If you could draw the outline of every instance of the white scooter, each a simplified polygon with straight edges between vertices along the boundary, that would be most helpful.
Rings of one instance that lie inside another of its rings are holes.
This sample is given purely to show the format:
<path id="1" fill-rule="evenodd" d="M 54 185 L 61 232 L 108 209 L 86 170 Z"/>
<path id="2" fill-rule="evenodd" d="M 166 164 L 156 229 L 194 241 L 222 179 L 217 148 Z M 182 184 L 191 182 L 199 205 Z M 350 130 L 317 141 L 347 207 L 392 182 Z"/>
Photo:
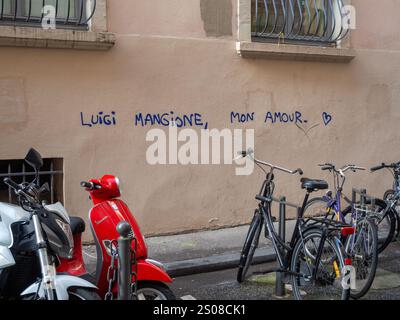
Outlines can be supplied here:
<path id="1" fill-rule="evenodd" d="M 42 204 L 39 197 L 42 192 L 48 191 L 48 185 L 46 184 L 40 188 L 35 182 L 38 178 L 38 173 L 43 164 L 40 154 L 32 148 L 24 160 L 35 169 L 36 177 L 34 181 L 30 183 L 17 184 L 9 178 L 4 178 L 4 183 L 13 189 L 18 198 L 20 206 L 3 203 L 0 203 L 0 299 L 48 300 L 101 300 L 96 292 L 97 288 L 89 282 L 81 278 L 67 275 L 56 274 L 55 267 L 60 258 L 67 258 L 72 256 L 73 250 L 73 239 L 68 214 L 61 203 L 49 205 Z"/>

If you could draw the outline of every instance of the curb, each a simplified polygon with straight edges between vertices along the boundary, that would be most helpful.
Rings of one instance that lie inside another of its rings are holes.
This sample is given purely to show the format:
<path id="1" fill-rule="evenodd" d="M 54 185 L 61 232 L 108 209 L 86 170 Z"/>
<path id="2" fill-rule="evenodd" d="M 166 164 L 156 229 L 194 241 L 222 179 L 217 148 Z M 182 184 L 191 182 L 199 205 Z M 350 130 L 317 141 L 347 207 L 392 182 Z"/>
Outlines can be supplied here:
<path id="1" fill-rule="evenodd" d="M 167 263 L 163 263 L 168 273 L 172 277 L 179 277 L 202 273 L 212 272 L 217 271 L 234 268 L 238 268 L 240 255 L 239 253 L 226 253 L 224 254 L 211 256 L 204 258 L 197 258 Z M 272 262 L 276 261 L 276 255 L 273 248 L 258 248 L 254 255 L 252 265 Z"/>
<path id="2" fill-rule="evenodd" d="M 196 274 L 223 270 L 237 267 L 239 264 L 240 253 L 229 253 L 227 254 L 217 255 L 204 258 L 198 258 L 174 262 L 166 263 L 164 265 L 168 273 L 172 277 L 178 277 Z M 276 254 L 272 248 L 259 248 L 254 255 L 252 264 L 259 264 L 268 262 L 272 262 L 276 260 Z"/>

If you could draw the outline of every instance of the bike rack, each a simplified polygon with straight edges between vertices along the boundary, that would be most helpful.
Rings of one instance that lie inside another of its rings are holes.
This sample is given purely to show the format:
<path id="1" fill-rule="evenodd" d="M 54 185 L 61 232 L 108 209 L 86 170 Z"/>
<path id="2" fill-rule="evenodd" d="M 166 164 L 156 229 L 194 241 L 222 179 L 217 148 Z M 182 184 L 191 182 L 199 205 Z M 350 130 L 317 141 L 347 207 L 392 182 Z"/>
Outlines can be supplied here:
<path id="1" fill-rule="evenodd" d="M 274 202 L 279 203 L 279 210 L 278 233 L 279 236 L 285 243 L 286 239 L 286 207 L 288 206 L 296 209 L 298 217 L 301 212 L 301 207 L 295 204 L 286 201 L 286 197 L 282 196 L 279 199 L 274 197 L 269 197 L 267 200 L 270 202 Z M 360 190 L 353 188 L 352 193 L 352 202 L 355 206 L 357 200 L 357 196 L 360 195 L 360 200 L 359 205 L 355 208 L 360 211 L 372 212 L 366 208 L 367 200 L 370 200 L 373 207 L 375 206 L 375 198 L 367 195 L 366 189 L 360 189 Z M 276 272 L 275 291 L 275 297 L 283 297 L 286 293 L 284 281 L 285 275 L 283 271 L 279 269 L 275 269 L 271 270 L 268 270 L 262 273 L 269 273 Z M 313 221 L 318 224 L 320 223 L 324 224 L 329 228 L 340 228 L 346 225 L 342 223 L 334 221 L 319 220 L 315 218 L 310 218 L 307 220 Z"/>
<path id="2" fill-rule="evenodd" d="M 369 213 L 373 212 L 371 210 L 367 210 L 366 203 L 367 205 L 367 200 L 370 200 L 372 208 L 375 208 L 376 198 L 368 195 L 366 189 L 359 189 L 353 188 L 352 191 L 352 205 L 355 210 L 363 212 Z M 360 198 L 359 205 L 357 205 L 357 195 Z"/>
<path id="3" fill-rule="evenodd" d="M 270 202 L 275 202 L 279 204 L 279 213 L 278 230 L 278 234 L 284 243 L 286 240 L 286 208 L 291 207 L 296 209 L 297 216 L 299 216 L 302 208 L 297 205 L 286 201 L 286 196 L 282 196 L 278 198 L 273 197 L 269 197 L 267 200 Z M 275 289 L 275 297 L 284 297 L 286 294 L 284 279 L 285 279 L 285 273 L 280 269 L 276 269 L 272 270 L 269 270 L 262 273 L 269 273 L 276 272 Z"/>
<path id="4" fill-rule="evenodd" d="M 132 228 L 130 224 L 125 221 L 118 222 L 118 224 L 116 229 L 120 236 L 118 239 L 118 300 L 130 300 L 132 296 L 132 287 L 131 268 L 132 270 L 131 261 L 131 243 L 133 239 L 132 234 Z"/>
<path id="5" fill-rule="evenodd" d="M 286 208 L 289 207 L 296 209 L 297 215 L 298 217 L 301 213 L 302 208 L 295 204 L 286 201 L 286 197 L 282 196 L 279 198 L 269 197 L 268 200 L 270 202 L 274 202 L 279 203 L 279 210 L 278 233 L 279 237 L 281 238 L 283 242 L 286 242 Z M 275 291 L 275 297 L 284 297 L 286 294 L 284 279 L 285 281 L 285 272 L 280 269 L 275 269 L 262 272 L 265 273 L 269 273 L 276 272 Z M 306 221 L 312 221 L 316 224 L 322 224 L 329 228 L 337 229 L 346 226 L 342 223 L 333 221 L 319 220 L 315 218 L 310 218 Z M 365 207 L 367 197 L 365 189 L 364 191 L 359 193 L 363 195 L 363 203 Z M 375 200 L 371 197 L 372 201 Z"/>
<path id="6" fill-rule="evenodd" d="M 284 243 L 286 240 L 286 205 L 287 205 L 286 201 L 286 197 L 282 196 L 279 200 L 279 223 L 278 234 L 281 239 L 282 239 Z M 281 297 L 285 296 L 284 276 L 286 276 L 281 272 L 276 272 L 275 293 L 276 297 Z"/>

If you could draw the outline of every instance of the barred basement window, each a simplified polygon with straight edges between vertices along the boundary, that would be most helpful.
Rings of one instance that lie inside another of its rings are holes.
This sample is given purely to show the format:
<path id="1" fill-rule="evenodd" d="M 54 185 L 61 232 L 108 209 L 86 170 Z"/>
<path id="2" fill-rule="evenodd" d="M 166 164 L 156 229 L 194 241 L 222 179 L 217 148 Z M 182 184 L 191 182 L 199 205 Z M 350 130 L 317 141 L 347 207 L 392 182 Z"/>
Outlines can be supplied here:
<path id="1" fill-rule="evenodd" d="M 30 182 L 34 179 L 35 174 L 33 169 L 23 160 L 0 160 L 0 202 L 5 202 L 17 204 L 17 199 L 13 190 L 4 184 L 3 180 L 6 176 L 12 179 L 17 183 Z M 43 160 L 44 164 L 39 174 L 39 184 L 42 185 L 47 182 L 50 188 L 50 192 L 47 194 L 43 194 L 42 199 L 48 201 L 50 204 L 58 201 L 63 202 L 63 158 L 47 158 Z"/>
<path id="2" fill-rule="evenodd" d="M 88 29 L 88 22 L 94 14 L 96 6 L 96 0 L 0 0 L 0 23 L 4 25 L 11 25 L 35 27 L 35 26 L 40 27 L 45 16 L 42 9 L 46 6 L 51 6 L 55 9 L 56 27 L 59 28 L 71 28 Z"/>
<path id="3" fill-rule="evenodd" d="M 252 34 L 253 40 L 260 41 L 268 41 L 290 42 L 314 44 L 330 44 L 334 45 L 348 35 L 349 31 L 344 25 L 342 14 L 344 5 L 342 0 L 252 0 Z"/>

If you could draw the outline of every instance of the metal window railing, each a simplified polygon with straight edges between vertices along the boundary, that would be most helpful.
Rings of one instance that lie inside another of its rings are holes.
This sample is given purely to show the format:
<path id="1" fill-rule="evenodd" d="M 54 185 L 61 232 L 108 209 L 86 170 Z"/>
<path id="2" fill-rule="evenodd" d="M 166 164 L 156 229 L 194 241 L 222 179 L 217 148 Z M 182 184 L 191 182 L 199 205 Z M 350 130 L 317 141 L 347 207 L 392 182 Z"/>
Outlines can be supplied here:
<path id="1" fill-rule="evenodd" d="M 15 197 L 11 188 L 6 186 L 3 182 L 3 178 L 8 177 L 14 180 L 18 183 L 33 181 L 35 174 L 30 167 L 28 168 L 23 160 L 0 160 L 0 187 L 0 196 L 2 192 L 4 197 L 4 192 L 8 192 L 8 203 L 15 203 Z M 44 159 L 44 164 L 43 171 L 39 171 L 38 183 L 39 185 L 47 182 L 49 183 L 50 191 L 47 197 L 50 202 L 54 203 L 56 198 L 58 200 L 62 200 L 62 191 L 60 187 L 56 188 L 57 181 L 55 180 L 59 177 L 62 177 L 64 171 L 56 169 L 63 166 L 59 164 L 61 159 Z M 62 182 L 61 187 L 62 189 Z"/>
<path id="2" fill-rule="evenodd" d="M 96 0 L 0 0 L 0 24 L 5 25 L 15 25 L 40 27 L 44 19 L 48 18 L 43 9 L 47 6 L 53 6 L 55 15 L 56 28 L 72 28 L 87 29 L 89 21 L 93 18 L 96 8 Z"/>
<path id="3" fill-rule="evenodd" d="M 287 42 L 301 42 L 317 44 L 329 44 L 333 45 L 347 36 L 349 32 L 342 15 L 344 5 L 342 0 L 252 0 L 252 37 L 256 40 Z"/>

